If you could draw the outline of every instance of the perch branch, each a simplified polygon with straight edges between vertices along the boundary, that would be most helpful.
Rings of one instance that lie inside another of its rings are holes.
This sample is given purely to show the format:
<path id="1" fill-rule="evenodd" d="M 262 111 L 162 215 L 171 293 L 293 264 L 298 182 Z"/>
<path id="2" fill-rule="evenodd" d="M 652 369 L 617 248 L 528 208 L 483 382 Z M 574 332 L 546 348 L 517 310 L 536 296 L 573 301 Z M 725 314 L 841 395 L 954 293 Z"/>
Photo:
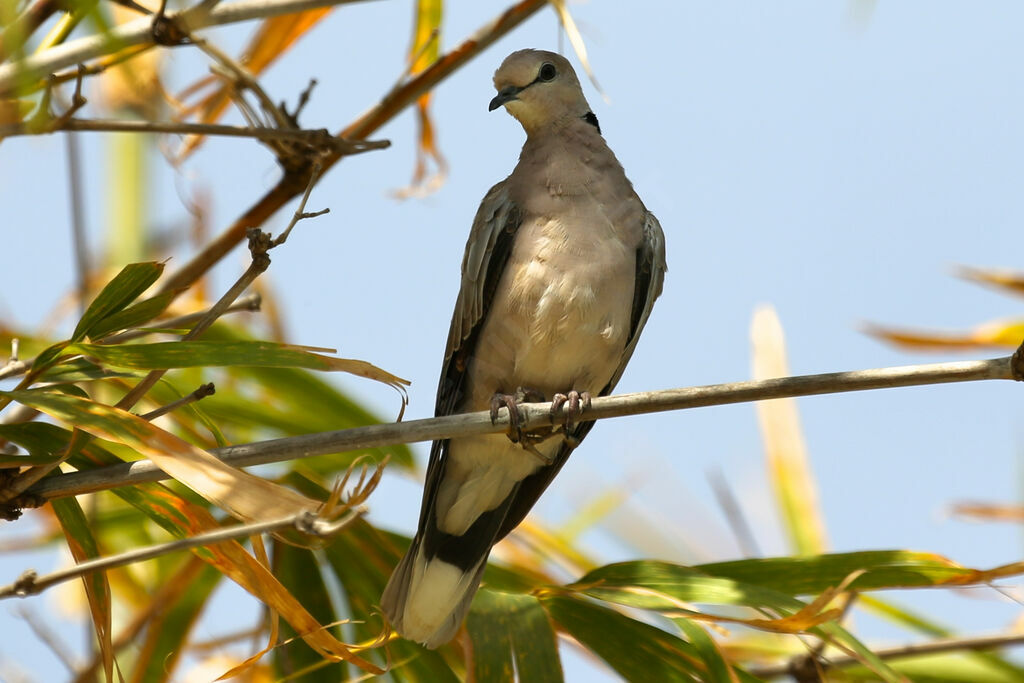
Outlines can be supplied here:
<path id="1" fill-rule="evenodd" d="M 1024 364 L 1018 355 L 987 360 L 917 365 L 790 377 L 644 392 L 594 398 L 582 421 L 771 399 L 889 388 L 987 380 L 1022 380 Z M 210 453 L 235 466 L 249 466 L 405 443 L 507 431 L 510 422 L 507 410 L 503 408 L 494 424 L 486 411 L 318 433 L 213 449 Z M 27 491 L 42 499 L 56 498 L 169 478 L 148 459 L 85 471 L 52 476 L 36 483 Z M 523 429 L 529 431 L 560 424 L 565 418 L 561 412 L 551 416 L 551 403 L 531 403 L 520 406 Z"/>

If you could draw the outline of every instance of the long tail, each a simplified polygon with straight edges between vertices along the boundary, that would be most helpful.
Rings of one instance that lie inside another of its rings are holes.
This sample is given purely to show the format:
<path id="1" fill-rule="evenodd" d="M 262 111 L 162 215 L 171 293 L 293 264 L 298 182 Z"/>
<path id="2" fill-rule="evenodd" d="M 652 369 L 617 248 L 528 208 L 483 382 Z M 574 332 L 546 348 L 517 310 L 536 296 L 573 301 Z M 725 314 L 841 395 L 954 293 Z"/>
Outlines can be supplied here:
<path id="1" fill-rule="evenodd" d="M 382 595 L 382 606 L 389 621 L 402 637 L 419 642 L 432 649 L 448 642 L 454 637 L 467 613 L 479 586 L 489 551 L 489 547 L 476 564 L 465 570 L 438 557 L 426 558 L 421 539 L 417 538 L 393 573 Z"/>

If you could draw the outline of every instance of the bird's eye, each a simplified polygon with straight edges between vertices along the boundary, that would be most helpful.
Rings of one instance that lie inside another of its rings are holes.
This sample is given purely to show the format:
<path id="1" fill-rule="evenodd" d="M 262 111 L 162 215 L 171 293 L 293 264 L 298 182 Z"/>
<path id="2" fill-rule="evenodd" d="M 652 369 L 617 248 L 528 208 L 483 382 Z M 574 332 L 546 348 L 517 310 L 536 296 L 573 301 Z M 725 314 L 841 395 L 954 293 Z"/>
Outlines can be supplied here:
<path id="1" fill-rule="evenodd" d="M 540 81 L 547 82 L 552 80 L 556 77 L 557 73 L 555 66 L 549 62 L 545 62 L 540 69 L 538 77 Z"/>

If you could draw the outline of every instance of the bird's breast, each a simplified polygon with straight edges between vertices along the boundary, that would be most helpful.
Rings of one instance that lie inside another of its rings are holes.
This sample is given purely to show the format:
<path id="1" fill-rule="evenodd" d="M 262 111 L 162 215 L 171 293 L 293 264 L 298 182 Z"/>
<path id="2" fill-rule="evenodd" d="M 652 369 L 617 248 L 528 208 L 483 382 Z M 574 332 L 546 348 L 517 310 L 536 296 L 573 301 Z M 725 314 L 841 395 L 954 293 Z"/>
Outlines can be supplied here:
<path id="1" fill-rule="evenodd" d="M 604 388 L 619 365 L 629 332 L 635 275 L 635 253 L 615 235 L 609 224 L 597 215 L 587 225 L 567 224 L 565 220 L 540 218 L 525 222 L 519 229 L 514 247 L 478 344 L 471 385 L 489 396 L 496 391 L 514 392 L 519 386 L 539 391 L 549 398 L 554 392 L 587 391 L 596 394 Z"/>

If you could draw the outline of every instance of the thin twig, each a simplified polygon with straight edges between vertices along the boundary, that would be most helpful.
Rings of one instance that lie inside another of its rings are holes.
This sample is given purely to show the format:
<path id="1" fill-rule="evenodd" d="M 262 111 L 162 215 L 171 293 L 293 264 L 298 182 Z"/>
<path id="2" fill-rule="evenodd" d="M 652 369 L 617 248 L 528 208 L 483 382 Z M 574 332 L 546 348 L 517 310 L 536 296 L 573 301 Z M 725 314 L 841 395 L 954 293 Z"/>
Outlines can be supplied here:
<path id="1" fill-rule="evenodd" d="M 888 660 L 923 655 L 967 650 L 978 651 L 1024 644 L 1024 634 L 1016 633 L 991 636 L 941 638 L 926 642 L 890 648 L 872 649 L 873 654 L 884 660 Z M 785 675 L 792 672 L 792 663 L 747 669 L 748 674 L 760 679 L 767 679 Z M 821 662 L 822 668 L 831 669 L 857 665 L 862 663 L 857 657 L 849 655 L 838 655 Z"/>
<path id="2" fill-rule="evenodd" d="M 262 127 L 245 127 L 217 124 L 120 120 L 107 120 L 70 118 L 55 126 L 39 130 L 23 123 L 0 126 L 0 138 L 30 135 L 48 134 L 64 131 L 156 133 L 186 135 L 210 135 L 227 137 L 254 138 L 264 141 L 293 141 L 344 156 L 390 147 L 389 140 L 352 141 L 332 136 L 326 129 L 282 129 Z"/>
<path id="3" fill-rule="evenodd" d="M 0 66 L 0 94 L 7 94 L 21 83 L 44 78 L 55 71 L 105 55 L 110 52 L 132 46 L 154 44 L 153 19 L 148 16 L 127 22 L 100 33 L 64 43 L 49 49 Z M 201 4 L 184 10 L 168 13 L 166 18 L 187 34 L 203 28 L 300 12 L 307 10 L 360 2 L 366 0 L 239 0 L 221 3 L 212 10 Z"/>
<path id="4" fill-rule="evenodd" d="M 791 377 L 645 392 L 595 398 L 579 422 L 609 418 L 771 399 L 889 388 L 973 381 L 1018 379 L 1022 377 L 1012 369 L 1013 356 L 988 360 L 918 365 Z M 398 444 L 508 431 L 509 422 L 507 409 L 502 409 L 493 424 L 487 411 L 369 426 L 276 439 L 215 449 L 209 452 L 235 466 L 249 466 Z M 148 459 L 75 473 L 55 475 L 37 483 L 27 491 L 43 499 L 57 498 L 169 478 Z M 565 419 L 563 411 L 552 415 L 550 403 L 530 403 L 519 406 L 524 431 L 533 431 L 559 424 Z"/>
<path id="5" fill-rule="evenodd" d="M 215 385 L 212 383 L 207 383 L 200 386 L 190 394 L 140 416 L 146 420 L 152 420 L 164 415 L 186 405 L 196 402 L 215 393 Z"/>
<path id="6" fill-rule="evenodd" d="M 761 557 L 761 552 L 755 536 L 734 494 L 720 468 L 716 468 L 707 472 L 706 476 L 717 501 L 736 540 L 743 557 Z"/>
<path id="7" fill-rule="evenodd" d="M 75 256 L 78 296 L 80 313 L 84 313 L 88 300 L 88 277 L 90 270 L 88 251 L 85 232 L 84 201 L 82 193 L 81 168 L 79 141 L 76 135 L 69 132 L 65 137 L 68 160 L 68 176 L 71 212 L 72 242 Z M 0 131 L 0 138 L 4 137 Z"/>
<path id="8" fill-rule="evenodd" d="M 189 328 L 209 313 L 209 311 L 202 311 L 160 321 L 149 325 L 143 329 L 134 329 L 104 338 L 97 343 L 108 345 L 118 344 L 158 332 L 163 329 L 178 329 Z M 261 294 L 254 293 L 239 298 L 224 311 L 225 314 L 235 312 L 256 312 L 260 311 L 262 300 Z"/>
<path id="9" fill-rule="evenodd" d="M 272 127 L 279 129 L 288 129 L 293 127 L 286 114 L 279 109 L 254 76 L 243 66 L 231 57 L 211 43 L 201 39 L 194 39 L 194 44 L 218 64 L 218 74 L 238 89 L 251 91 L 259 103 L 261 108 L 266 116 L 271 119 L 270 123 Z"/>
<path id="10" fill-rule="evenodd" d="M 316 217 L 329 213 L 330 209 L 326 208 L 315 212 L 308 213 L 304 211 L 311 192 L 321 173 L 321 164 L 316 162 L 311 170 L 310 179 L 298 206 L 295 211 L 289 224 L 286 228 L 273 242 L 274 247 L 279 246 L 286 241 L 290 233 L 297 223 L 302 220 Z"/>
<path id="11" fill-rule="evenodd" d="M 36 615 L 34 611 L 25 608 L 17 610 L 17 614 L 25 621 L 33 632 L 42 642 L 46 644 L 59 661 L 72 673 L 76 673 L 80 666 L 71 658 L 69 645 L 61 640 L 60 636 Z"/>
<path id="12" fill-rule="evenodd" d="M 151 559 L 175 552 L 280 530 L 291 526 L 304 534 L 322 537 L 327 537 L 336 533 L 365 513 L 365 507 L 351 510 L 335 522 L 320 519 L 314 512 L 306 511 L 274 520 L 236 525 L 165 543 L 135 549 L 111 556 L 89 560 L 68 568 L 39 577 L 31 570 L 26 571 L 16 582 L 0 588 L 0 599 L 12 597 L 25 597 L 37 594 L 55 585 L 96 572 L 123 566 Z"/>

